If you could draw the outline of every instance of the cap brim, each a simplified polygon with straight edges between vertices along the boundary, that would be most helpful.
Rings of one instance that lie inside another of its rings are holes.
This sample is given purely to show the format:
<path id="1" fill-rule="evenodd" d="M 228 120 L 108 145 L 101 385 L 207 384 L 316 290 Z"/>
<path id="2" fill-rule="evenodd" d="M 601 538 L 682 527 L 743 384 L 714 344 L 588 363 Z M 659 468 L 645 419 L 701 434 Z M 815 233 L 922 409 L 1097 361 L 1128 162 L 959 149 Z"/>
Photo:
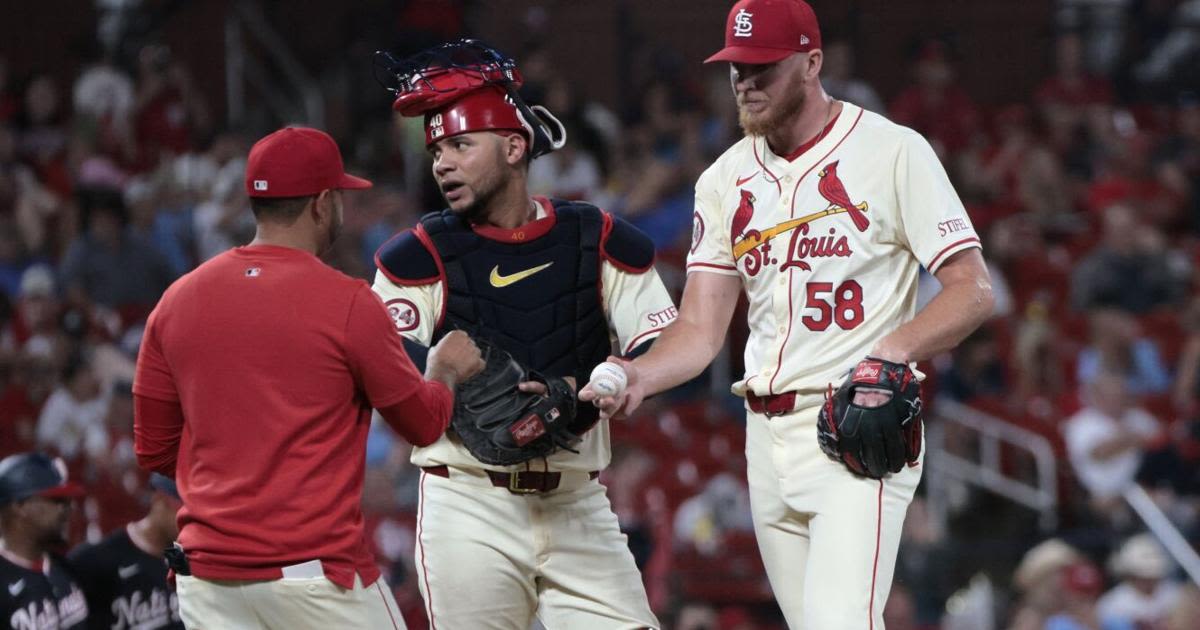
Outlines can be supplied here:
<path id="1" fill-rule="evenodd" d="M 54 487 L 35 493 L 35 496 L 47 498 L 81 498 L 85 496 L 86 492 L 82 485 L 73 481 L 69 481 L 62 485 Z"/>
<path id="2" fill-rule="evenodd" d="M 337 189 L 365 189 L 370 188 L 374 185 L 371 181 L 348 174 L 344 173 L 338 183 Z"/>
<path id="3" fill-rule="evenodd" d="M 728 46 L 708 58 L 703 63 L 725 62 L 751 64 L 765 64 L 778 62 L 797 52 L 796 50 L 786 49 L 742 46 Z"/>

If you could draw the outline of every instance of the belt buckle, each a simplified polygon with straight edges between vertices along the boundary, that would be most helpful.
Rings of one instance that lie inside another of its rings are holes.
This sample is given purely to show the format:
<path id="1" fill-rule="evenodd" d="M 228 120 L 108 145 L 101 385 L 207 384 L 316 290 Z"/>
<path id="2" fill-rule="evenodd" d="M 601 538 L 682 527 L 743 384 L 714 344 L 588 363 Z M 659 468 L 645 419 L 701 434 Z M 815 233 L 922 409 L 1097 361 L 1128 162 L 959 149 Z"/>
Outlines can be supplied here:
<path id="1" fill-rule="evenodd" d="M 534 488 L 523 488 L 519 486 L 520 477 L 521 471 L 516 471 L 511 473 L 508 481 L 507 488 L 511 493 L 520 495 L 535 494 L 539 492 L 539 490 Z"/>
<path id="2" fill-rule="evenodd" d="M 768 396 L 763 398 L 764 415 L 768 418 L 780 417 L 792 413 L 795 409 L 795 398 L 791 396 L 791 404 L 783 408 L 776 407 L 775 409 L 772 409 L 774 402 L 782 407 L 782 400 L 788 393 L 782 393 Z"/>

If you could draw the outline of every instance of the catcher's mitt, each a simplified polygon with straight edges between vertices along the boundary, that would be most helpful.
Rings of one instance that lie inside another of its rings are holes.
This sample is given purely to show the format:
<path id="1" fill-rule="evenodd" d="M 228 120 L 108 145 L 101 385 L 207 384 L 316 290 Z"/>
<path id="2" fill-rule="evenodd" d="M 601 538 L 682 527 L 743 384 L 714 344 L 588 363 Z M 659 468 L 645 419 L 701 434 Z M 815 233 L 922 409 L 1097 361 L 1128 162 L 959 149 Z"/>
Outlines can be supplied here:
<path id="1" fill-rule="evenodd" d="M 878 479 L 900 471 L 907 464 L 915 463 L 920 456 L 922 436 L 920 385 L 912 370 L 906 365 L 869 357 L 859 363 L 845 382 L 835 391 L 830 387 L 818 419 L 818 439 L 821 448 L 829 457 L 846 465 L 849 470 L 857 475 Z M 859 387 L 890 392 L 891 398 L 880 406 L 866 407 L 852 403 Z"/>
<path id="2" fill-rule="evenodd" d="M 568 428 L 575 415 L 576 398 L 572 387 L 561 378 L 549 378 L 523 367 L 506 351 L 485 339 L 474 338 L 486 364 L 483 371 L 456 386 L 454 412 L 450 425 L 466 448 L 481 462 L 492 465 L 509 465 L 548 455 L 559 448 L 569 449 L 580 438 Z M 542 382 L 548 390 L 546 395 L 520 391 L 517 384 L 530 380 Z"/>

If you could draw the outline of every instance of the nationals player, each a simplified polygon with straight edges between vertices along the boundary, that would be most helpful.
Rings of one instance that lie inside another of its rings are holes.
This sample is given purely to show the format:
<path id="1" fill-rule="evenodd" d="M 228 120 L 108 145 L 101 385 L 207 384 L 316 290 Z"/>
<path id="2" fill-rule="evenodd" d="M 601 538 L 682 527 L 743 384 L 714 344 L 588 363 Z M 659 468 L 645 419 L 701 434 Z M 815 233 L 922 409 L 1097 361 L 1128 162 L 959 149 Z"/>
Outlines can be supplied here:
<path id="1" fill-rule="evenodd" d="M 430 345 L 455 327 L 470 330 L 507 350 L 521 363 L 547 375 L 582 380 L 615 348 L 624 355 L 640 353 L 677 312 L 653 266 L 654 250 L 648 238 L 628 224 L 589 204 L 530 197 L 526 185 L 529 159 L 562 145 L 542 121 L 554 119 L 541 108 L 526 106 L 515 93 L 520 79 L 513 62 L 479 43 L 467 41 L 441 46 L 394 65 L 400 83 L 395 109 L 405 115 L 424 115 L 427 147 L 433 158 L 433 174 L 450 208 L 424 217 L 415 229 L 403 232 L 380 248 L 374 289 L 391 310 L 397 330 L 409 344 Z M 535 615 L 550 629 L 658 628 L 630 550 L 597 475 L 610 461 L 609 428 L 590 404 L 579 408 L 585 431 L 575 448 L 513 466 L 484 465 L 452 433 L 413 451 L 412 462 L 422 468 L 416 553 L 417 576 L 432 628 L 528 629 Z"/>
<path id="2" fill-rule="evenodd" d="M 151 508 L 145 517 L 114 532 L 98 543 L 80 545 L 69 554 L 68 560 L 86 596 L 89 610 L 88 627 L 93 630 L 183 630 L 184 626 L 179 614 L 177 596 L 167 582 L 167 565 L 164 559 L 164 551 L 178 536 L 176 518 L 181 502 L 175 482 L 155 472 L 149 481 L 155 491 L 151 499 Z"/>
<path id="3" fill-rule="evenodd" d="M 81 630 L 87 627 L 88 608 L 84 593 L 55 550 L 65 545 L 72 500 L 83 497 L 83 487 L 67 478 L 66 463 L 37 452 L 17 453 L 0 460 L 0 596 L 0 628 L 15 630 Z"/>
<path id="4" fill-rule="evenodd" d="M 983 322 L 992 308 L 992 294 L 977 235 L 936 156 L 922 136 L 857 106 L 828 98 L 818 79 L 822 63 L 820 31 L 811 7 L 800 0 L 741 0 L 728 15 L 725 48 L 707 60 L 729 62 L 744 136 L 698 179 L 688 277 L 679 316 L 647 354 L 626 365 L 629 384 L 623 395 L 596 400 L 606 414 L 634 409 L 644 397 L 697 376 L 720 349 L 741 289 L 749 297 L 749 337 L 745 351 L 746 374 L 731 389 L 747 400 L 747 461 L 756 534 L 772 586 L 790 627 L 815 630 L 880 628 L 905 513 L 922 474 L 919 461 L 879 480 L 856 475 L 820 451 L 815 423 L 826 392 L 867 356 L 907 365 L 950 349 Z M 914 318 L 918 272 L 923 265 L 942 283 L 943 291 Z M 855 404 L 877 407 L 888 400 L 885 393 L 857 390 Z M 581 391 L 580 400 L 597 398 L 589 386 Z"/>

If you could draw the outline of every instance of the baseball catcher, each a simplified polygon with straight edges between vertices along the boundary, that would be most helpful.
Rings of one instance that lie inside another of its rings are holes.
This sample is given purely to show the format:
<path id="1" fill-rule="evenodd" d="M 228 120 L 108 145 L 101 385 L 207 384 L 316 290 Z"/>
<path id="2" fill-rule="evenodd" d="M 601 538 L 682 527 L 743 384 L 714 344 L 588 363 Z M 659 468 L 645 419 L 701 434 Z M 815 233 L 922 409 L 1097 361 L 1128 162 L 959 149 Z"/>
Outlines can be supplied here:
<path id="1" fill-rule="evenodd" d="M 918 460 L 921 451 L 922 429 L 920 385 L 916 376 L 907 365 L 869 357 L 859 363 L 844 383 L 835 391 L 831 386 L 819 414 L 818 437 L 821 448 L 829 457 L 846 465 L 849 470 L 858 475 L 878 479 L 899 471 Z M 880 392 L 888 396 L 887 400 L 877 406 L 865 406 L 854 402 L 855 394 L 864 390 Z"/>

